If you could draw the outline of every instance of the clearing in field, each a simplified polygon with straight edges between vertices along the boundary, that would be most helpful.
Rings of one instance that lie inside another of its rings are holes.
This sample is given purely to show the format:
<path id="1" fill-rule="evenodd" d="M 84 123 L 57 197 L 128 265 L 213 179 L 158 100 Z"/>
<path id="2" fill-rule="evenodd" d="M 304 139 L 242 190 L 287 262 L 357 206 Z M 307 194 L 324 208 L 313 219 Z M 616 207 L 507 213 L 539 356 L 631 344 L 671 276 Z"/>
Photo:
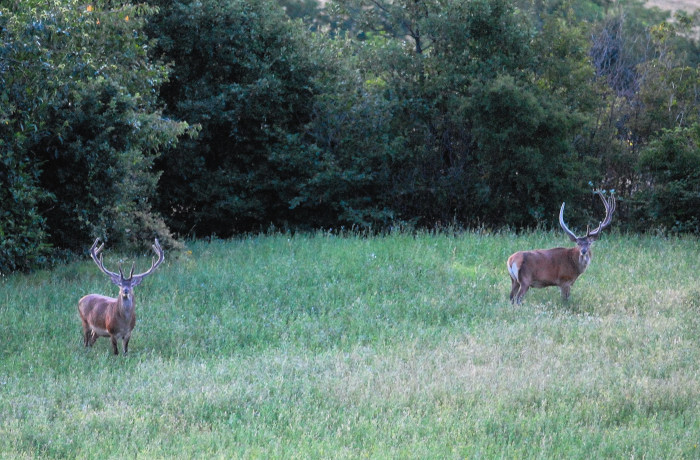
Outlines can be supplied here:
<path id="1" fill-rule="evenodd" d="M 138 319 L 128 355 L 111 356 L 109 340 L 98 341 L 92 349 L 84 350 L 76 301 L 87 292 L 108 292 L 113 288 L 90 260 L 28 275 L 13 275 L 0 280 L 0 457 L 5 458 L 620 458 L 698 458 L 700 434 L 700 293 L 695 275 L 700 268 L 700 247 L 697 238 L 674 239 L 608 234 L 599 241 L 594 261 L 565 303 L 556 288 L 531 291 L 522 306 L 511 306 L 505 259 L 516 250 L 567 243 L 560 231 L 522 235 L 466 233 L 458 235 L 398 234 L 375 238 L 289 235 L 253 236 L 237 240 L 190 243 L 187 251 L 169 255 L 139 292 Z M 111 265 L 120 256 L 108 254 L 105 263 Z"/>

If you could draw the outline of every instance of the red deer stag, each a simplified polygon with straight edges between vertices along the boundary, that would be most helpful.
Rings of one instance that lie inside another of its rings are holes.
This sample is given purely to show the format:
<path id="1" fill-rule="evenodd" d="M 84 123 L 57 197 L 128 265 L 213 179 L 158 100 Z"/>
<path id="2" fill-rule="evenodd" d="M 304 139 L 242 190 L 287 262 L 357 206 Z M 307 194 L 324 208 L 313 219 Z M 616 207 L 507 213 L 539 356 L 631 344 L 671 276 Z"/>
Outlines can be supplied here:
<path id="1" fill-rule="evenodd" d="M 101 271 L 106 274 L 115 285 L 119 286 L 119 294 L 116 299 L 97 294 L 88 294 L 80 299 L 78 305 L 79 314 L 82 321 L 85 347 L 92 346 L 99 337 L 110 337 L 114 355 L 119 355 L 117 341 L 122 338 L 124 355 L 128 353 L 128 345 L 132 331 L 135 325 L 136 316 L 134 311 L 135 307 L 133 288 L 139 285 L 145 277 L 153 273 L 164 260 L 164 253 L 157 239 L 152 247 L 158 257 L 157 261 L 153 259 L 151 268 L 145 272 L 137 275 L 133 274 L 135 263 L 132 267 L 129 276 L 125 277 L 119 264 L 119 274 L 105 270 L 101 253 L 104 243 L 97 249 L 99 238 L 95 240 L 90 250 L 90 255 Z"/>
<path id="2" fill-rule="evenodd" d="M 524 296 L 530 287 L 541 288 L 552 286 L 559 286 L 563 299 L 568 300 L 571 287 L 579 276 L 585 271 L 591 260 L 592 254 L 591 249 L 593 244 L 599 237 L 602 230 L 609 226 L 617 204 L 612 193 L 608 201 L 601 191 L 597 191 L 605 207 L 606 214 L 604 219 L 594 231 L 587 231 L 586 236 L 579 238 L 566 225 L 563 218 L 565 203 L 562 203 L 559 216 L 559 223 L 563 230 L 577 246 L 570 248 L 555 248 L 516 252 L 508 258 L 507 265 L 512 283 L 510 298 L 511 302 L 520 304 Z"/>

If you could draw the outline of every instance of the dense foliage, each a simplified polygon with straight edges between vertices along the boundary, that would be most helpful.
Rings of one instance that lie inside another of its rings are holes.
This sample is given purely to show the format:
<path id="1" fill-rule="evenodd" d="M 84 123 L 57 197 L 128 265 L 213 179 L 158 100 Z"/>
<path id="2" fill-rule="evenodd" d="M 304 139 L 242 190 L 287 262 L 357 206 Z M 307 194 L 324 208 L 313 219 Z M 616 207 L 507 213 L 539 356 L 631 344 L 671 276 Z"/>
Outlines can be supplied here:
<path id="1" fill-rule="evenodd" d="M 642 218 L 651 225 L 661 225 L 674 231 L 700 233 L 700 162 L 700 124 L 695 124 L 691 127 L 665 131 L 642 152 L 639 165 L 650 183 L 640 193 L 644 199 L 644 214 Z"/>
<path id="2" fill-rule="evenodd" d="M 102 8 L 75 1 L 27 2 L 13 3 L 1 9 L 2 49 L 0 53 L 0 98 L 3 102 L 0 117 L 0 154 L 2 158 L 2 203 L 0 272 L 33 266 L 50 247 L 80 251 L 96 235 L 121 244 L 137 244 L 156 235 L 167 243 L 172 243 L 168 229 L 150 205 L 159 175 L 152 167 L 155 155 L 162 148 L 174 143 L 186 128 L 186 123 L 164 119 L 158 107 L 158 87 L 167 76 L 167 68 L 150 60 L 146 53 L 149 41 L 143 32 L 144 18 L 153 11 L 145 6 L 122 5 Z"/>
<path id="3" fill-rule="evenodd" d="M 266 0 L 196 1 L 161 1 L 161 14 L 155 16 L 150 27 L 151 34 L 159 39 L 152 55 L 174 64 L 170 81 L 163 86 L 161 95 L 171 117 L 197 124 L 201 129 L 198 137 L 167 152 L 158 163 L 163 172 L 158 194 L 161 211 L 169 216 L 169 224 L 179 233 L 229 235 L 233 232 L 249 230 L 290 219 L 288 202 L 293 198 L 295 184 L 305 173 L 303 165 L 294 159 L 302 148 L 299 137 L 310 115 L 316 91 L 312 79 L 319 71 L 319 64 L 311 59 L 308 41 L 298 24 L 291 23 L 278 6 Z"/>
<path id="4" fill-rule="evenodd" d="M 114 1 L 0 1 L 0 273 L 39 265 L 62 253 L 79 251 L 97 235 L 129 248 L 157 235 L 174 245 L 170 232 L 183 236 L 225 235 L 277 227 L 293 229 L 357 227 L 379 230 L 399 223 L 427 227 L 449 224 L 516 228 L 553 225 L 561 200 L 571 204 L 571 224 L 580 225 L 596 213 L 591 188 L 615 189 L 622 202 L 615 224 L 626 229 L 698 233 L 698 130 L 700 106 L 697 17 L 645 9 L 642 2 L 490 0 L 355 0 L 328 2 L 324 7 L 313 0 L 154 0 L 140 5 Z"/>
<path id="5" fill-rule="evenodd" d="M 334 183 L 351 182 L 345 189 L 351 195 L 332 200 L 345 206 L 340 217 L 349 224 L 371 225 L 400 220 L 429 226 L 439 222 L 528 226 L 557 207 L 548 195 L 571 197 L 581 179 L 573 176 L 582 158 L 573 151 L 574 128 L 580 123 L 577 109 L 568 107 L 543 88 L 552 83 L 536 73 L 533 43 L 535 33 L 521 13 L 505 1 L 477 2 L 454 2 L 446 6 L 425 1 L 425 9 L 412 7 L 416 2 L 397 2 L 385 10 L 374 11 L 360 1 L 357 9 L 366 12 L 364 28 L 376 31 L 352 51 L 356 61 L 345 73 L 344 83 L 355 85 L 351 90 L 327 96 L 312 123 L 313 146 L 323 152 L 325 182 L 303 191 L 302 199 L 309 203 L 326 189 L 340 194 Z M 390 36 L 407 33 L 407 41 L 401 41 Z M 356 177 L 367 184 L 358 190 Z"/>

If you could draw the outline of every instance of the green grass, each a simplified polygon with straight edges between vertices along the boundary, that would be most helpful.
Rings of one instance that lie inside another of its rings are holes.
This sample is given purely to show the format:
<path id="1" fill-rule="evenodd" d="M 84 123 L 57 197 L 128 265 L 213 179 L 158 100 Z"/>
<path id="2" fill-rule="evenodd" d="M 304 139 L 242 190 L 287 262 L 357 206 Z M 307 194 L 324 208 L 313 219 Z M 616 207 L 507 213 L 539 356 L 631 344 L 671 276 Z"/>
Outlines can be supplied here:
<path id="1" fill-rule="evenodd" d="M 560 233 L 435 235 L 425 234 L 368 238 L 327 236 L 258 236 L 228 241 L 194 242 L 182 254 L 166 254 L 166 263 L 136 290 L 138 320 L 127 356 L 111 356 L 109 341 L 101 338 L 90 351 L 83 348 L 76 301 L 88 292 L 116 295 L 116 288 L 88 261 L 28 275 L 12 275 L 0 281 L 0 458 L 498 458 L 700 458 L 700 247 L 699 240 L 605 234 L 597 244 L 591 266 L 573 287 L 570 302 L 562 302 L 557 288 L 530 290 L 521 306 L 513 307 L 508 300 L 510 285 L 504 262 L 514 250 L 568 244 Z M 106 251 L 106 266 L 113 266 L 119 256 Z M 137 267 L 145 270 L 150 259 L 142 258 Z"/>

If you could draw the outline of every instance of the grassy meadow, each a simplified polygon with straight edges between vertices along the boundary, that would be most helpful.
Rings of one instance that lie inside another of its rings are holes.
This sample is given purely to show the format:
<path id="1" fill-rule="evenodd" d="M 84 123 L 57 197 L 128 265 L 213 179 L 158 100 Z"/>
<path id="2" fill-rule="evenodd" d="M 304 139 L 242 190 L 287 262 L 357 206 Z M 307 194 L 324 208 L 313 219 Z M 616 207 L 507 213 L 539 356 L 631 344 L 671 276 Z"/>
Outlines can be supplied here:
<path id="1" fill-rule="evenodd" d="M 511 306 L 505 259 L 516 250 L 570 244 L 561 232 L 536 232 L 517 236 L 509 233 L 415 234 L 399 233 L 382 237 L 332 236 L 327 234 L 254 236 L 226 241 L 191 242 L 183 253 L 166 253 L 166 262 L 136 290 L 137 320 L 128 355 L 112 356 L 109 339 L 100 338 L 92 349 L 84 349 L 76 301 L 88 292 L 116 295 L 117 290 L 90 260 L 32 274 L 7 276 L 0 280 L 0 458 L 655 458 L 700 458 L 700 248 L 698 239 L 628 236 L 606 232 L 596 245 L 591 266 L 573 287 L 569 302 L 561 301 L 558 288 L 530 290 L 521 306 Z M 120 256 L 105 249 L 105 265 L 114 268 Z M 147 269 L 151 260 L 145 256 L 137 260 L 137 271 Z"/>

